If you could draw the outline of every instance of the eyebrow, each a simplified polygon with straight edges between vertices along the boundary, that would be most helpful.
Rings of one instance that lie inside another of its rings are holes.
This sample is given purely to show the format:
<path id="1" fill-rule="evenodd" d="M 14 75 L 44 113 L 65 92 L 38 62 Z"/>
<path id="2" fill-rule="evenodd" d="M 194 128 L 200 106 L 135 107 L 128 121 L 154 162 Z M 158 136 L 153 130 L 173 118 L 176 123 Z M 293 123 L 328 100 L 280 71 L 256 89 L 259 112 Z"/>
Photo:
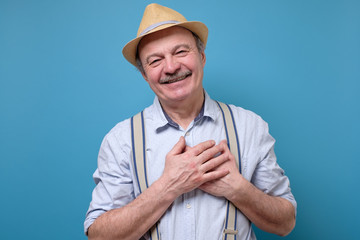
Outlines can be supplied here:
<path id="1" fill-rule="evenodd" d="M 178 49 L 182 47 L 189 49 L 190 49 L 190 45 L 185 43 L 181 43 L 183 44 L 178 44 L 174 46 L 171 50 L 171 52 L 173 52 Z M 160 53 L 154 53 L 146 57 L 146 63 L 149 63 L 149 59 L 153 57 L 161 55 Z"/>

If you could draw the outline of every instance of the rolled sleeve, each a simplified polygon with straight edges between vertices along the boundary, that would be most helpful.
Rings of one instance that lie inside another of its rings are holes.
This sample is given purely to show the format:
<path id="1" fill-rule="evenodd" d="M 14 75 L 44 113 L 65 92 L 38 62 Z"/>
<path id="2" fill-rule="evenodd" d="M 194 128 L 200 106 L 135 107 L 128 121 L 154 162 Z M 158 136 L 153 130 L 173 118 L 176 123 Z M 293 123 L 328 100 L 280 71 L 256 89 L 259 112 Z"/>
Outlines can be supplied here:
<path id="1" fill-rule="evenodd" d="M 129 146 L 123 142 L 119 141 L 116 135 L 116 131 L 112 131 L 106 135 L 101 145 L 98 157 L 98 167 L 93 175 L 96 186 L 93 191 L 92 196 L 92 200 L 91 202 L 85 218 L 84 227 L 85 234 L 87 234 L 88 229 L 91 225 L 99 216 L 108 211 L 114 209 L 124 206 L 134 199 L 134 191 L 130 166 L 129 161 Z"/>
<path id="2" fill-rule="evenodd" d="M 286 199 L 291 202 L 294 207 L 296 212 L 297 204 L 291 190 L 290 186 L 290 182 L 283 169 L 278 165 L 277 160 L 274 149 L 275 140 L 269 133 L 268 126 L 264 121 L 264 124 L 258 129 L 259 145 L 256 149 L 259 149 L 258 154 L 259 160 L 256 167 L 253 175 L 251 181 L 255 186 L 264 192 L 272 196 L 280 197 Z"/>

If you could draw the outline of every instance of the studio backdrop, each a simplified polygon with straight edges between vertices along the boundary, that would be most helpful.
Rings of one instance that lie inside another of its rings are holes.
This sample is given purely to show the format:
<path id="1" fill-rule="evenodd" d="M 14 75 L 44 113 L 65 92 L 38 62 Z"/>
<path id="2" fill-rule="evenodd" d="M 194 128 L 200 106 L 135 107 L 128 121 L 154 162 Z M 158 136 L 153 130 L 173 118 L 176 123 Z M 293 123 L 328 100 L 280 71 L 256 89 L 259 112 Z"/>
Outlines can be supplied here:
<path id="1" fill-rule="evenodd" d="M 2 215 L 0 222 L 0 239 L 8 240 L 27 239 L 85 239 L 83 224 L 94 184 L 92 177 L 97 165 L 97 155 L 103 137 L 118 122 L 130 117 L 152 103 L 154 95 L 138 71 L 125 60 L 121 53 L 122 47 L 135 36 L 145 7 L 150 1 L 88 0 L 0 0 L 0 203 Z M 298 203 L 297 223 L 293 232 L 284 239 L 358 239 L 360 232 L 359 224 L 360 182 L 359 136 L 360 100 L 360 2 L 353 0 L 236 0 L 227 1 L 213 0 L 162 0 L 157 2 L 179 11 L 189 19 L 203 21 L 209 28 L 204 85 L 211 98 L 248 109 L 258 114 L 269 123 L 271 135 L 277 140 L 275 149 L 279 163 L 289 177 L 292 190 Z M 258 239 L 282 239 L 278 237 L 256 229 Z"/>

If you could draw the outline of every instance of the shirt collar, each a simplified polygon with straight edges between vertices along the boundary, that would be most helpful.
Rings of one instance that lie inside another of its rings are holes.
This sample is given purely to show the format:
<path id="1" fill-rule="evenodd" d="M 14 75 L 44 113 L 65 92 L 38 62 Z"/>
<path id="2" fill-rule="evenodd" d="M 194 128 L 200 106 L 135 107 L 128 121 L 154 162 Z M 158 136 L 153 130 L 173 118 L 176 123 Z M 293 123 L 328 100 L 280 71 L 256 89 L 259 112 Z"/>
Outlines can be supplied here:
<path id="1" fill-rule="evenodd" d="M 210 97 L 206 91 L 204 91 L 205 93 L 204 114 L 204 117 L 207 117 L 214 121 L 215 121 L 216 117 L 218 113 L 218 107 L 216 102 L 210 98 Z"/>
<path id="2" fill-rule="evenodd" d="M 164 111 L 156 95 L 153 103 L 157 114 L 155 115 L 157 116 L 155 120 L 157 127 L 157 131 L 161 131 L 170 126 L 179 129 L 179 125 L 171 119 L 169 115 Z M 195 117 L 194 122 L 200 121 L 203 117 L 207 117 L 213 120 L 216 118 L 216 112 L 217 106 L 215 102 L 209 96 L 205 90 L 204 92 L 205 100 L 200 112 L 196 118 Z"/>

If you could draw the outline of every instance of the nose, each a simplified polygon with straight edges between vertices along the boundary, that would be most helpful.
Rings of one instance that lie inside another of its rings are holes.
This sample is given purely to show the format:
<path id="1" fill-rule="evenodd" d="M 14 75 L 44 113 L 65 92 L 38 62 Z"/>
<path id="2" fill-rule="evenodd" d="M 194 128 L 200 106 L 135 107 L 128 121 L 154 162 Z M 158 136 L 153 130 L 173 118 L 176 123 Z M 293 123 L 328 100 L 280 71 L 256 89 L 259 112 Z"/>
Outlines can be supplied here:
<path id="1" fill-rule="evenodd" d="M 164 70 L 165 74 L 173 74 L 177 72 L 180 68 L 180 64 L 176 59 L 176 58 L 172 56 L 169 56 L 165 58 L 165 63 Z"/>

